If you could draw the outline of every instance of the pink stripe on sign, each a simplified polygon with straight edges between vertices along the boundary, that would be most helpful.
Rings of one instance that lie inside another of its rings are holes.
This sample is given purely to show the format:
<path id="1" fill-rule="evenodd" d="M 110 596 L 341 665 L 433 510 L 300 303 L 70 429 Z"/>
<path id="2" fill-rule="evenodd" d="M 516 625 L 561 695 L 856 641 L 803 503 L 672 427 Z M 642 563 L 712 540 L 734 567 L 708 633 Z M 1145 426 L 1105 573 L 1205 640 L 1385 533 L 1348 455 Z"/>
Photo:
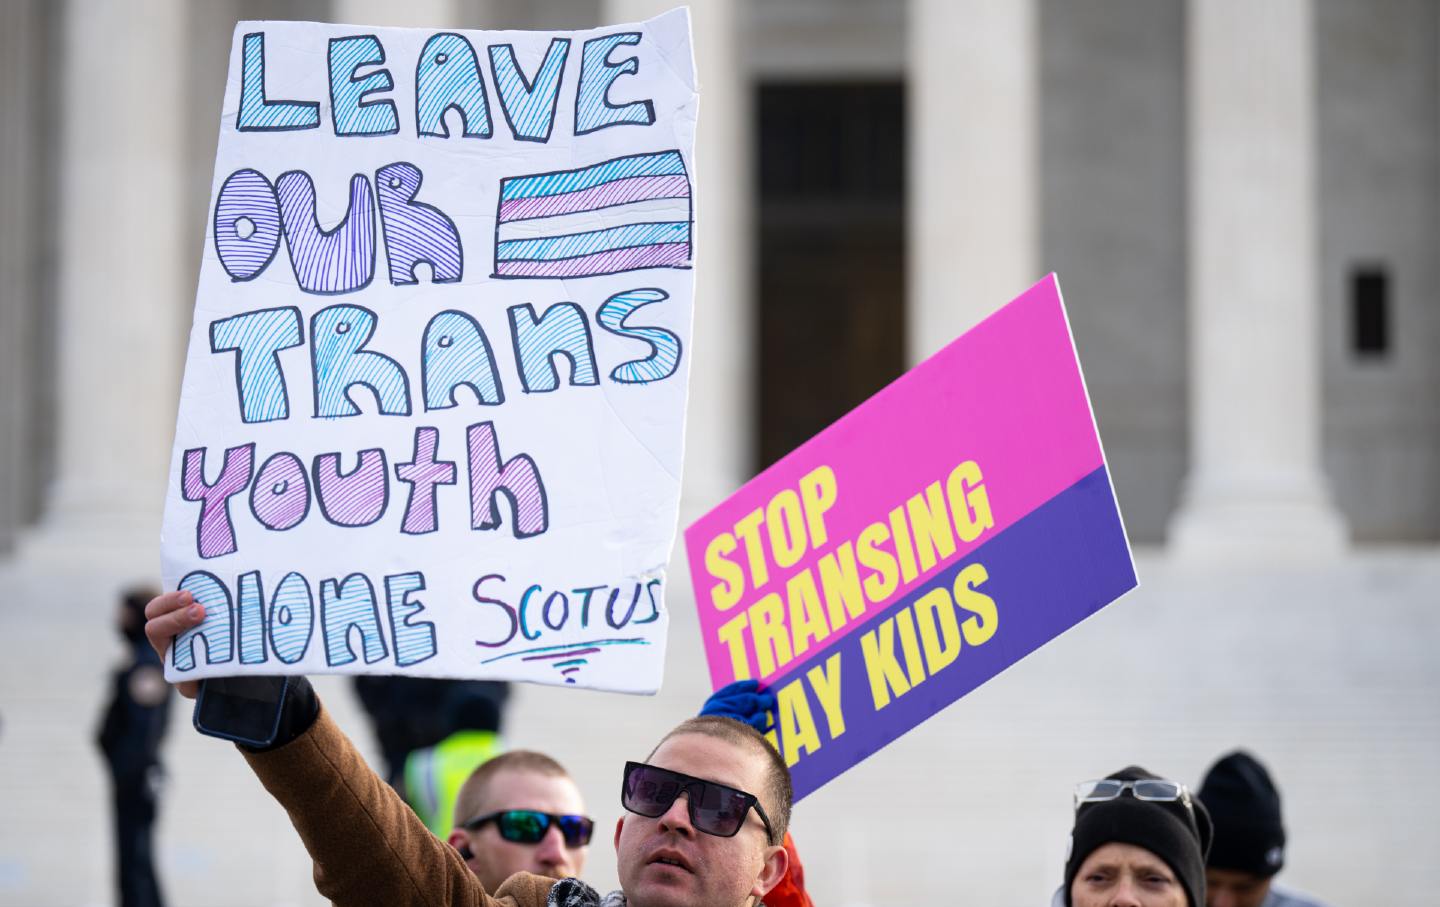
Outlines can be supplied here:
<path id="1" fill-rule="evenodd" d="M 497 262 L 496 275 L 507 277 L 572 277 L 605 274 L 650 267 L 673 267 L 686 265 L 689 260 L 689 243 L 662 243 L 615 250 L 560 260 L 514 260 Z"/>
<path id="2" fill-rule="evenodd" d="M 690 194 L 688 179 L 683 175 L 632 177 L 616 180 L 583 190 L 548 196 L 514 199 L 500 203 L 499 216 L 500 223 L 525 219 L 581 212 L 650 199 L 688 198 Z"/>
<path id="3" fill-rule="evenodd" d="M 890 513 L 937 481 L 942 485 L 958 464 L 973 460 L 981 470 L 994 524 L 969 543 L 956 539 L 956 550 L 881 601 L 867 604 L 864 613 L 810 646 L 829 646 L 949 564 L 953 564 L 1105 463 L 1055 278 L 1051 275 L 746 484 L 739 492 L 686 529 L 685 539 L 714 687 L 735 679 L 728 646 L 719 636 L 720 628 L 773 591 L 788 603 L 787 582 L 808 568 L 818 584 L 820 560 L 877 522 L 889 529 Z M 712 540 L 727 532 L 741 538 L 736 524 L 757 510 L 763 514 L 779 492 L 798 489 L 801 478 L 823 464 L 835 473 L 836 500 L 823 515 L 826 543 L 806 549 L 797 562 L 783 568 L 775 562 L 767 521 L 754 530 L 768 575 L 766 583 L 751 589 L 748 546 L 740 541 L 727 558 L 744 569 L 747 585 L 738 602 L 721 612 L 711 594 L 725 583 L 706 566 L 706 551 Z M 743 634 L 751 665 L 758 665 L 752 632 Z M 792 622 L 788 607 L 770 618 Z M 877 547 L 895 553 L 894 541 L 888 538 Z M 781 664 L 762 680 L 783 674 L 788 665 Z M 861 578 L 874 572 L 861 565 Z"/>

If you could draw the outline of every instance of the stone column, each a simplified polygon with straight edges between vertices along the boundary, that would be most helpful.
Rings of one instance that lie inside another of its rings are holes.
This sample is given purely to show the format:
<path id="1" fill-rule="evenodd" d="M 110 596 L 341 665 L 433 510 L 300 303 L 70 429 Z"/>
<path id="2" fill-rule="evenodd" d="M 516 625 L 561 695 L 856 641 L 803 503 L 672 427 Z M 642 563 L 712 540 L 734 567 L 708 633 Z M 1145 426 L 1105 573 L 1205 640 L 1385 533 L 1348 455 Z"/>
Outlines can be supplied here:
<path id="1" fill-rule="evenodd" d="M 467 22 L 468 5 L 459 0 L 405 0 L 401 3 L 394 0 L 333 0 L 332 17 L 335 22 L 350 24 L 401 27 L 475 28 L 484 27 L 484 23 Z"/>
<path id="2" fill-rule="evenodd" d="M 1038 260 L 1038 128 L 1039 32 L 1036 0 L 910 0 L 908 30 L 908 266 L 907 357 L 912 364 L 938 350 L 1043 276 Z"/>
<path id="3" fill-rule="evenodd" d="M 1184 556 L 1219 557 L 1326 556 L 1340 551 L 1346 539 L 1343 523 L 1331 504 L 1320 464 L 1320 294 L 1318 289 L 1313 4 L 1308 0 L 1193 0 L 1188 6 L 1189 223 L 1190 472 L 1170 539 L 1173 550 Z"/>
<path id="4" fill-rule="evenodd" d="M 131 573 L 154 574 L 158 564 L 158 534 L 166 472 L 172 440 L 184 334 L 193 293 L 193 263 L 184 260 L 184 232 L 203 226 L 184 222 L 186 131 L 214 125 L 193 123 L 186 114 L 188 9 L 187 0 L 71 0 L 63 9 L 63 65 L 51 70 L 64 84 L 61 113 L 58 273 L 58 358 L 46 379 L 57 382 L 57 464 L 41 525 L 25 547 L 33 556 L 56 556 L 76 566 L 112 560 Z"/>
<path id="5" fill-rule="evenodd" d="M 44 23 L 36 0 L 15 0 L 0 7 L 0 121 L 7 125 L 0 129 L 0 417 L 0 554 L 9 550 L 31 514 L 29 490 L 35 480 L 37 464 L 33 462 L 33 442 L 36 424 L 37 369 L 42 364 L 36 348 L 39 305 L 35 268 L 41 236 L 35 222 L 39 140 L 37 112 L 43 93 L 37 78 L 42 74 L 36 63 L 45 46 Z"/>
<path id="6" fill-rule="evenodd" d="M 753 299 L 753 167 L 752 88 L 739 35 L 744 7 L 734 0 L 705 0 L 690 7 L 700 101 L 696 140 L 696 290 L 685 453 L 682 525 L 722 499 L 752 474 L 754 415 L 753 389 L 754 376 Z M 671 0 L 604 0 L 600 21 L 614 24 L 643 21 L 676 6 Z"/>

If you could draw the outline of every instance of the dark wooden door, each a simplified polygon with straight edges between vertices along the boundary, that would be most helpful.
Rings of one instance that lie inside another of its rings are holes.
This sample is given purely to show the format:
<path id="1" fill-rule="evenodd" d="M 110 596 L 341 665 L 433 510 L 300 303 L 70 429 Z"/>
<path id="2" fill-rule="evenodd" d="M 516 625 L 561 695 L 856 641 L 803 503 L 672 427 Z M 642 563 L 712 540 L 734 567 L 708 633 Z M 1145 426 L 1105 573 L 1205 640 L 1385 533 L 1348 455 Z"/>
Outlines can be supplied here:
<path id="1" fill-rule="evenodd" d="M 763 469 L 899 376 L 904 367 L 904 97 L 901 83 L 806 84 L 762 85 L 759 100 L 760 131 L 759 280 L 759 464 Z"/>

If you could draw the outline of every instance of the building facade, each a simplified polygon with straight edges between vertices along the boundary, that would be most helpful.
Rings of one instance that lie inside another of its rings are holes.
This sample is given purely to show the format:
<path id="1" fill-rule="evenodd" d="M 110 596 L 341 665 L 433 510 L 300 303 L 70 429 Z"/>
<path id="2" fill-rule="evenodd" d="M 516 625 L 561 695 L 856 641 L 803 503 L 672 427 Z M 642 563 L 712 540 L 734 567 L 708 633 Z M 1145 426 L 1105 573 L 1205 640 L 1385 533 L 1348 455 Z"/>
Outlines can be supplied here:
<path id="1" fill-rule="evenodd" d="M 704 97 L 702 248 L 688 486 L 694 509 L 708 504 L 1048 271 L 1059 273 L 1123 510 L 1134 541 L 1198 550 L 1245 527 L 1247 546 L 1295 537 L 1301 546 L 1440 539 L 1440 360 L 1430 354 L 1440 336 L 1434 250 L 1440 242 L 1440 12 L 1428 0 L 1317 0 L 1264 6 L 1173 0 L 1027 0 L 1006 4 L 814 0 L 698 3 L 694 22 Z M 0 243 L 4 448 L 0 469 L 0 546 L 51 553 L 128 526 L 144 537 L 156 519 L 208 199 L 217 112 L 234 20 L 273 17 L 517 27 L 583 27 L 652 14 L 665 3 L 436 0 L 406 4 L 403 18 L 384 2 L 149 2 L 141 17 L 127 3 L 19 1 L 6 5 L 2 239 Z M 820 386 L 796 389 L 795 374 L 824 373 Z"/>
<path id="2" fill-rule="evenodd" d="M 849 773 L 797 811 L 797 833 L 818 903 L 929 904 L 943 885 L 982 903 L 1042 903 L 1059 882 L 1069 824 L 1069 784 L 1134 761 L 1192 782 L 1221 750 L 1243 744 L 1269 760 L 1285 792 L 1293 842 L 1286 876 L 1336 902 L 1364 901 L 1374 884 L 1354 866 L 1386 865 L 1391 903 L 1433 901 L 1440 785 L 1427 781 L 1440 755 L 1440 682 L 1431 648 L 1440 628 L 1440 355 L 1440 1 L 1403 0 L 691 0 L 700 89 L 696 308 L 682 521 L 692 517 L 1051 270 L 1058 273 L 1123 515 L 1140 553 L 1142 587 Z M 106 677 L 109 596 L 116 581 L 153 574 L 180 373 L 203 245 L 226 66 L 236 21 L 273 18 L 464 28 L 585 28 L 646 18 L 673 4 L 656 0 L 11 0 L 0 5 L 0 506 L 0 635 L 17 655 L 0 660 L 0 818 L 0 887 L 0 904 L 104 904 L 112 897 L 103 863 L 74 855 L 107 853 L 102 777 L 86 735 Z M 161 817 L 162 869 L 183 903 L 316 904 L 307 860 L 283 816 L 226 748 L 188 732 L 182 715 L 167 745 L 174 783 Z M 565 759 L 586 791 L 611 791 L 627 740 L 572 731 L 610 720 L 647 739 L 693 711 L 707 693 L 682 558 L 675 558 L 668 686 L 652 701 L 521 688 L 506 733 Z M 364 727 L 339 678 L 317 678 L 322 695 L 347 729 Z M 602 886 L 614 873 L 608 846 L 592 847 L 590 877 Z M 1380 763 L 1414 784 L 1355 785 Z M 894 815 L 916 818 L 912 835 L 894 834 Z M 619 805 L 600 800 L 596 818 L 613 822 Z"/>
<path id="3" fill-rule="evenodd" d="M 706 101 L 701 237 L 709 266 L 700 273 L 690 489 L 698 506 L 717 497 L 1049 270 L 1059 272 L 1127 524 L 1136 542 L 1203 546 L 1235 525 L 1264 529 L 1252 544 L 1300 533 L 1308 545 L 1440 538 L 1440 358 L 1430 356 L 1440 332 L 1433 250 L 1440 244 L 1440 89 L 1436 4 L 1421 0 L 1248 4 L 1137 0 L 1030 0 L 1002 4 L 801 0 L 698 3 L 695 34 Z M 3 209 L 4 465 L 0 475 L 0 542 L 8 549 L 65 549 L 91 530 L 154 526 L 204 224 L 219 102 L 233 21 L 278 16 L 367 22 L 576 27 L 652 14 L 665 3 L 518 3 L 442 0 L 406 4 L 402 20 L 380 1 L 149 3 L 142 18 L 124 3 L 7 3 Z M 777 351 L 827 361 L 829 344 L 785 344 L 785 310 L 875 342 L 850 344 L 847 370 L 795 400 Z M 781 169 L 787 160 L 859 174 L 806 187 Z M 871 92 L 871 102 L 837 99 L 827 128 L 822 97 L 839 89 Z M 852 264 L 837 302 L 826 279 Z M 794 240 L 832 235 L 807 253 Z"/>

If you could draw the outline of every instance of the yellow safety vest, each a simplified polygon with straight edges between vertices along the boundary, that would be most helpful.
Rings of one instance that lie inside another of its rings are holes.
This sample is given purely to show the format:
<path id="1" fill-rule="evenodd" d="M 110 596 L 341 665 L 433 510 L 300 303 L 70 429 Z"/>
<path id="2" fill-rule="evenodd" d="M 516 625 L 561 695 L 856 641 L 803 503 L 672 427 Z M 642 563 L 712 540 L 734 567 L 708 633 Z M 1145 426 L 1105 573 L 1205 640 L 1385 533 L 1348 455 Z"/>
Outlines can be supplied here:
<path id="1" fill-rule="evenodd" d="M 404 772 L 405 798 L 428 828 L 443 840 L 454 826 L 453 810 L 460 788 L 478 766 L 499 754 L 503 748 L 499 735 L 490 731 L 462 730 L 453 734 L 434 746 L 413 751 L 406 757 Z"/>

